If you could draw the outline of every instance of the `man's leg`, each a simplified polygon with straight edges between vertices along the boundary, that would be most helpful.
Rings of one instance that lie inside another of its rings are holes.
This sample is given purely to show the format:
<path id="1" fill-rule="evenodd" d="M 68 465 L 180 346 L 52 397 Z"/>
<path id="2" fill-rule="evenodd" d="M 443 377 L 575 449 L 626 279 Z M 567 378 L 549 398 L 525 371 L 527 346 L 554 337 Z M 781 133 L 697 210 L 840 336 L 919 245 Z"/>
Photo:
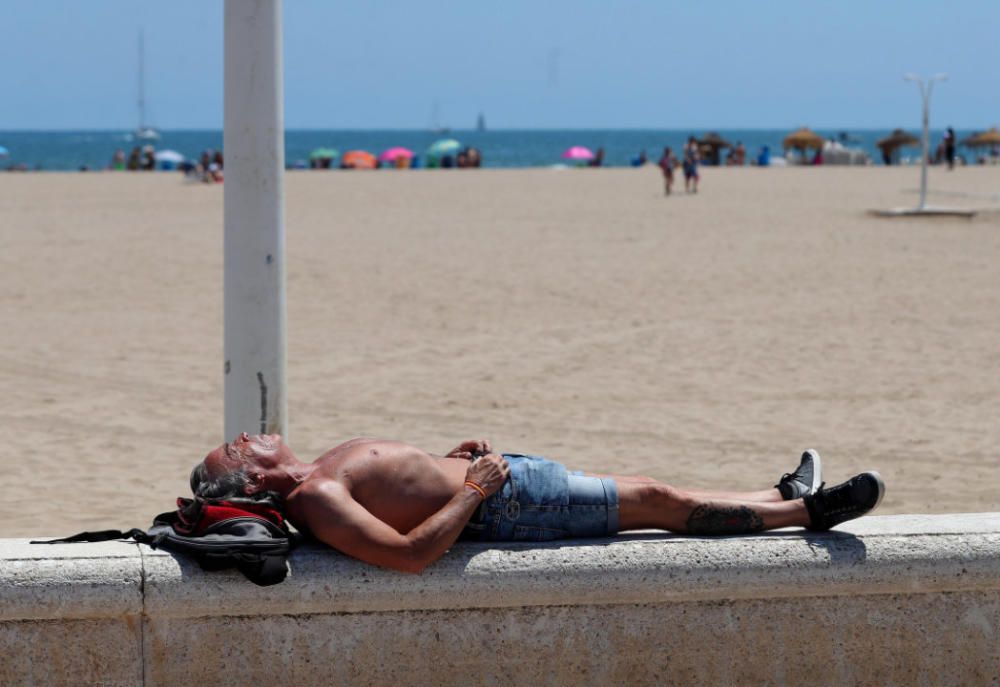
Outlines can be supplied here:
<path id="1" fill-rule="evenodd" d="M 800 455 L 800 463 L 793 472 L 784 474 L 773 488 L 749 492 L 710 490 L 685 488 L 680 491 L 706 500 L 766 502 L 776 502 L 795 499 L 817 492 L 822 482 L 822 463 L 819 453 L 813 449 L 807 449 Z M 654 479 L 642 476 L 622 476 L 587 473 L 588 476 L 613 478 L 620 482 L 645 483 L 657 483 Z"/>
<path id="2" fill-rule="evenodd" d="M 617 478 L 619 531 L 647 528 L 660 528 L 676 532 L 700 535 L 727 535 L 751 533 L 782 527 L 799 526 L 817 530 L 827 530 L 841 523 L 869 513 L 877 507 L 884 496 L 885 486 L 879 474 L 871 471 L 857 475 L 838 485 L 820 489 L 801 498 L 772 502 L 719 499 L 676 488 L 654 480 L 642 481 Z"/>
<path id="3" fill-rule="evenodd" d="M 708 500 L 767 502 L 776 502 L 785 500 L 777 488 L 768 489 L 750 492 L 724 491 L 693 489 L 684 488 L 680 491 Z M 658 484 L 659 482 L 653 478 L 642 476 L 627 476 L 593 473 L 584 473 L 584 476 L 592 477 L 613 478 L 619 484 Z"/>
<path id="4" fill-rule="evenodd" d="M 618 486 L 620 530 L 658 528 L 680 533 L 707 535 L 725 535 L 751 533 L 774 528 L 809 525 L 810 517 L 803 499 L 787 501 L 756 501 L 745 499 L 723 499 L 706 496 L 676 488 L 654 480 L 642 482 L 614 476 Z"/>

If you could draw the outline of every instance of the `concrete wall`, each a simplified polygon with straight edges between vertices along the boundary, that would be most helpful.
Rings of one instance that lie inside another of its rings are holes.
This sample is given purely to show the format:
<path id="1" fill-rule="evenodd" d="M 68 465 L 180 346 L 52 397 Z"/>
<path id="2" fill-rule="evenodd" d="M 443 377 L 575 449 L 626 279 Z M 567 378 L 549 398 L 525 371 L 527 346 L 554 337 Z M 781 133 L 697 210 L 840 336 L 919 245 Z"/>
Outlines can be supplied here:
<path id="1" fill-rule="evenodd" d="M 0 685 L 161 685 L 208 684 L 224 674 L 226 684 L 328 685 L 547 684 L 765 684 L 1000 685 L 1000 513 L 959 515 L 870 517 L 821 535 L 790 529 L 750 537 L 706 539 L 644 533 L 609 539 L 534 545 L 459 545 L 419 577 L 375 569 L 321 548 L 303 547 L 292 556 L 290 577 L 280 585 L 259 589 L 235 573 L 207 573 L 166 553 L 123 543 L 32 546 L 21 540 L 0 540 Z"/>

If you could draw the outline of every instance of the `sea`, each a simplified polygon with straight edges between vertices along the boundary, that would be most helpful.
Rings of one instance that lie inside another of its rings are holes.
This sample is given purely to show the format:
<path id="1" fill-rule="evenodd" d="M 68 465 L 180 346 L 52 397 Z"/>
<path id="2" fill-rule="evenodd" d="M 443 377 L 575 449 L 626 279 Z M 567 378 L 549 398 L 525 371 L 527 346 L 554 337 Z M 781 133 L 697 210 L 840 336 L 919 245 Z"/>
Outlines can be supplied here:
<path id="1" fill-rule="evenodd" d="M 689 136 L 702 137 L 707 131 L 690 129 L 459 130 L 447 131 L 409 130 L 293 130 L 285 132 L 285 158 L 288 167 L 306 165 L 311 151 L 321 147 L 334 148 L 341 153 L 361 149 L 377 154 L 391 147 L 402 146 L 421 156 L 432 143 L 445 137 L 481 150 L 483 167 L 506 168 L 545 167 L 564 163 L 561 154 L 571 146 L 584 146 L 594 151 L 604 148 L 604 166 L 630 166 L 644 153 L 654 163 L 667 145 L 677 153 Z M 8 151 L 0 160 L 0 169 L 17 167 L 43 171 L 100 170 L 108 167 L 115 151 L 121 149 L 127 154 L 134 146 L 145 144 L 126 131 L 0 131 L 0 145 Z M 157 150 L 173 150 L 190 159 L 197 159 L 204 150 L 221 150 L 223 142 L 222 130 L 165 130 L 154 144 Z M 789 129 L 720 129 L 715 132 L 732 144 L 740 142 L 746 147 L 748 163 L 766 145 L 773 154 L 781 154 L 783 138 L 789 133 Z M 817 133 L 868 153 L 874 164 L 881 164 L 881 156 L 874 143 L 890 133 L 889 129 L 830 130 L 817 128 Z M 903 148 L 902 161 L 919 160 L 919 147 Z M 943 129 L 931 130 L 931 151 L 942 138 Z M 958 141 L 975 132 L 956 129 Z"/>

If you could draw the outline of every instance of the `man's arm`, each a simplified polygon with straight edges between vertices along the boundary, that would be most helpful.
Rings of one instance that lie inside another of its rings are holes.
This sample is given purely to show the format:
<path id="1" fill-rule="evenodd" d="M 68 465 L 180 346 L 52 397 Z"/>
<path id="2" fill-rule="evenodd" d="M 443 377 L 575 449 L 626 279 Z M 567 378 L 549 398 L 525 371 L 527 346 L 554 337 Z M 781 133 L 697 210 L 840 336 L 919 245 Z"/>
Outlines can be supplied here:
<path id="1" fill-rule="evenodd" d="M 466 486 L 441 509 L 405 535 L 377 518 L 355 500 L 342 484 L 331 480 L 304 485 L 299 497 L 306 524 L 314 536 L 341 552 L 368 563 L 405 572 L 418 573 L 445 553 L 457 539 L 468 520 L 483 499 L 476 489 Z M 509 472 L 506 461 L 498 456 L 490 455 L 471 464 L 466 478 L 481 486 L 487 495 L 495 493 L 506 479 Z"/>

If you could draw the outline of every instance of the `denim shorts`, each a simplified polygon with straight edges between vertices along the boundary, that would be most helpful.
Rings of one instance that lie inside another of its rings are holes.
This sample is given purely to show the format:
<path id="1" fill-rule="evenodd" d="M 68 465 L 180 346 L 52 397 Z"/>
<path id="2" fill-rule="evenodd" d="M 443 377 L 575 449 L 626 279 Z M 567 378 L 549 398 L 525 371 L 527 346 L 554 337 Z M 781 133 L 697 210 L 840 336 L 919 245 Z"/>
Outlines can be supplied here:
<path id="1" fill-rule="evenodd" d="M 562 465 L 541 457 L 518 454 L 503 454 L 510 467 L 510 475 L 499 491 L 484 501 L 464 529 L 462 538 L 483 541 L 546 541 L 564 538 L 601 537 L 617 534 L 619 528 L 618 491 L 615 481 L 610 478 L 586 477 L 580 472 L 570 472 Z"/>

